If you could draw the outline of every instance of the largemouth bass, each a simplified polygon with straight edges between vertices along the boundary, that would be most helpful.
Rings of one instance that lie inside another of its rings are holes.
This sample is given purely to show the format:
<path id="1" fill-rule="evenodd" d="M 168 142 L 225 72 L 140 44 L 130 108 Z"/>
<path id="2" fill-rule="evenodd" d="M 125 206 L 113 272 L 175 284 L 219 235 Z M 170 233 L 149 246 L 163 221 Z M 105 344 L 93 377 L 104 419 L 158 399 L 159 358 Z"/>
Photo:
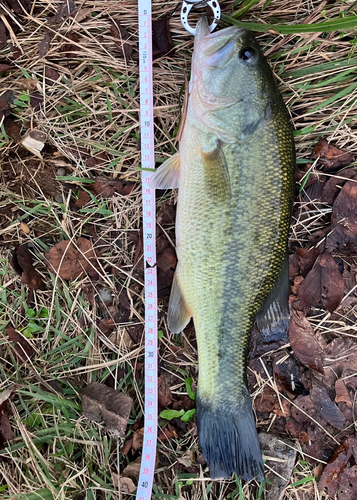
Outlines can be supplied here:
<path id="1" fill-rule="evenodd" d="M 197 419 L 199 438 L 212 478 L 226 478 L 234 472 L 242 479 L 263 479 L 263 463 L 246 378 L 247 351 L 250 335 L 255 319 L 263 333 L 286 330 L 289 318 L 287 248 L 293 196 L 295 155 L 293 139 L 287 112 L 268 63 L 252 33 L 233 26 L 211 34 L 205 17 L 198 21 L 192 64 L 188 108 L 178 153 L 164 163 L 151 178 L 151 186 L 158 188 L 179 188 L 177 205 L 176 236 L 178 263 L 169 302 L 168 325 L 171 332 L 180 333 L 193 316 L 198 343 L 199 371 L 197 402 Z"/>

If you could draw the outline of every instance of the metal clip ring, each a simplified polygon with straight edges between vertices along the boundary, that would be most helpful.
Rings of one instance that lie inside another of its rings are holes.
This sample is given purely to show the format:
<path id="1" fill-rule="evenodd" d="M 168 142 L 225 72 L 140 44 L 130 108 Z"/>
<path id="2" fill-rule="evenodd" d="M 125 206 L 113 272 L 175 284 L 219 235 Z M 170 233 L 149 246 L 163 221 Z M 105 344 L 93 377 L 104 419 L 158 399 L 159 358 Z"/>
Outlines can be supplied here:
<path id="1" fill-rule="evenodd" d="M 181 16 L 180 14 L 182 24 L 185 29 L 191 34 L 195 36 L 196 32 L 196 28 L 191 27 L 188 21 L 188 16 L 191 10 L 194 5 L 199 8 L 204 7 L 207 5 L 210 7 L 213 13 L 214 19 L 211 25 L 209 27 L 211 33 L 217 25 L 217 21 L 219 21 L 221 16 L 221 10 L 219 4 L 217 0 L 183 0 L 181 11 Z"/>

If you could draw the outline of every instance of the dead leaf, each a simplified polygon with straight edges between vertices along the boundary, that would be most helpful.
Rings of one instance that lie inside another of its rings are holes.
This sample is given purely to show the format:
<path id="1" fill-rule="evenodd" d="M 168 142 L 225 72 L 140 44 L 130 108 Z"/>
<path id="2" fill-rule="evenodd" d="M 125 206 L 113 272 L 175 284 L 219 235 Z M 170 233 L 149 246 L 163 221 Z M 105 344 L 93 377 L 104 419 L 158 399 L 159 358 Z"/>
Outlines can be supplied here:
<path id="1" fill-rule="evenodd" d="M 158 19 L 152 21 L 152 34 L 153 56 L 153 60 L 154 60 L 165 55 L 173 49 L 173 44 L 170 30 L 169 17 Z M 170 54 L 173 55 L 173 52 Z"/>
<path id="2" fill-rule="evenodd" d="M 162 201 L 158 204 L 157 211 L 157 223 L 161 225 L 172 225 L 175 223 L 176 215 L 176 206 L 175 201 L 172 197 L 170 199 Z"/>
<path id="3" fill-rule="evenodd" d="M 144 432 L 144 428 L 142 428 L 134 432 L 132 442 L 132 446 L 134 450 L 138 450 L 138 449 L 142 448 L 143 444 Z"/>
<path id="4" fill-rule="evenodd" d="M 34 111 L 39 111 L 44 101 L 43 96 L 38 92 L 32 92 L 30 95 L 30 103 Z"/>
<path id="5" fill-rule="evenodd" d="M 79 44 L 80 38 L 79 34 L 70 32 L 66 34 L 66 38 L 75 43 L 65 43 L 65 44 L 61 46 L 60 50 L 61 54 L 62 52 L 64 57 L 73 58 L 73 52 L 80 52 L 80 46 L 79 48 L 77 44 Z"/>
<path id="6" fill-rule="evenodd" d="M 93 382 L 86 387 L 82 392 L 82 405 L 83 415 L 89 419 L 97 422 L 104 421 L 108 430 L 114 432 L 118 438 L 124 436 L 132 405 L 132 398 L 103 384 L 97 382 Z"/>
<path id="7" fill-rule="evenodd" d="M 315 338 L 314 331 L 311 325 L 302 312 L 296 311 L 292 311 L 289 328 L 289 337 L 291 345 L 295 355 L 300 361 L 304 365 L 323 374 L 323 363 L 324 353 L 321 347 Z"/>
<path id="8" fill-rule="evenodd" d="M 330 497 L 333 498 L 339 489 L 341 479 L 344 472 L 350 468 L 355 466 L 357 459 L 357 442 L 355 438 L 349 438 L 337 448 L 329 462 L 326 466 L 319 482 L 319 489 L 322 490 L 326 489 Z M 357 490 L 355 490 L 355 494 L 351 498 L 355 499 L 357 494 Z M 346 497 L 340 495 L 340 500 L 345 500 Z"/>
<path id="9" fill-rule="evenodd" d="M 354 466 L 346 468 L 343 472 L 340 479 L 338 490 L 338 500 L 355 500 L 357 497 L 357 467 L 355 464 Z"/>
<path id="10" fill-rule="evenodd" d="M 129 43 L 124 41 L 129 39 L 129 34 L 126 29 L 122 26 L 118 20 L 111 20 L 111 26 L 110 31 L 111 35 L 114 39 L 114 42 L 118 49 L 119 49 L 120 53 L 125 55 L 125 57 L 130 57 L 133 51 L 133 47 Z"/>
<path id="11" fill-rule="evenodd" d="M 315 159 L 319 158 L 318 162 L 325 167 L 324 171 L 329 171 L 349 165 L 354 160 L 354 154 L 341 150 L 330 144 L 329 144 L 327 140 L 320 138 L 316 146 L 314 151 L 311 156 L 311 158 Z"/>
<path id="12" fill-rule="evenodd" d="M 357 182 L 349 181 L 344 184 L 333 205 L 331 221 L 331 231 L 326 240 L 326 247 L 331 251 L 336 250 L 343 252 L 354 250 L 357 248 Z"/>
<path id="13" fill-rule="evenodd" d="M 158 267 L 165 272 L 166 272 L 171 269 L 171 270 L 175 270 L 177 262 L 177 258 L 175 249 L 171 246 L 169 246 L 157 259 L 157 267 Z"/>
<path id="14" fill-rule="evenodd" d="M 7 2 L 10 8 L 17 14 L 23 15 L 24 13 L 24 9 L 26 10 L 25 11 L 29 12 L 33 0 L 7 0 Z"/>
<path id="15" fill-rule="evenodd" d="M 109 179 L 100 177 L 102 178 L 97 178 L 96 182 L 87 186 L 88 190 L 97 195 L 99 195 L 105 198 L 109 198 L 115 194 L 119 194 L 123 196 L 130 194 L 132 190 L 136 187 L 137 183 L 130 181 L 115 179 Z"/>
<path id="16" fill-rule="evenodd" d="M 168 406 L 172 403 L 172 394 L 164 376 L 160 375 L 158 378 L 158 403 L 161 408 L 164 408 Z"/>
<path id="17" fill-rule="evenodd" d="M 18 123 L 14 122 L 10 116 L 9 116 L 5 118 L 4 123 L 4 127 L 6 132 L 10 137 L 13 140 L 17 143 L 21 143 L 22 138 L 20 133 L 21 131 L 21 127 Z M 0 73 L 1 71 L 1 64 L 0 66 Z"/>
<path id="18" fill-rule="evenodd" d="M 75 203 L 75 206 L 81 208 L 85 206 L 90 200 L 91 199 L 89 194 L 86 191 L 80 190 L 78 192 L 78 197 Z"/>
<path id="19" fill-rule="evenodd" d="M 295 446 L 293 442 L 287 439 L 282 439 L 270 433 L 260 432 L 259 435 L 259 440 L 261 448 L 264 452 L 268 468 L 266 488 L 266 500 L 283 500 L 285 490 L 289 483 L 295 465 L 296 453 Z"/>
<path id="20" fill-rule="evenodd" d="M 306 276 L 312 268 L 318 256 L 320 255 L 321 251 L 314 247 L 309 249 L 305 248 L 298 248 L 297 253 L 299 257 L 299 263 L 300 275 L 305 278 Z"/>
<path id="21" fill-rule="evenodd" d="M 1 20 L 0 21 L 0 50 L 4 48 L 7 45 L 8 33 L 5 26 L 4 22 Z"/>
<path id="22" fill-rule="evenodd" d="M 306 393 L 306 389 L 303 384 L 301 377 L 300 370 L 301 365 L 297 360 L 293 354 L 286 358 L 285 352 L 284 354 L 283 360 L 279 359 L 274 360 L 273 368 L 275 377 L 276 380 L 279 384 L 284 390 L 297 395 Z"/>
<path id="23" fill-rule="evenodd" d="M 303 307 L 309 308 L 318 305 L 320 302 L 329 312 L 333 312 L 341 302 L 344 295 L 344 281 L 338 265 L 332 256 L 325 251 L 317 260 L 313 268 L 308 274 L 299 289 L 298 296 Z"/>
<path id="24" fill-rule="evenodd" d="M 139 456 L 136 460 L 127 465 L 123 471 L 122 472 L 122 476 L 125 477 L 132 477 L 136 479 L 140 478 L 139 477 L 141 464 L 141 456 Z"/>
<path id="25" fill-rule="evenodd" d="M 35 290 L 42 290 L 45 288 L 41 277 L 34 267 L 33 264 L 33 259 L 31 254 L 26 243 L 15 248 L 15 250 L 13 254 L 12 263 L 13 268 L 17 274 L 21 277 L 21 283 L 28 285 L 30 289 Z"/>
<path id="26" fill-rule="evenodd" d="M 279 403 L 276 392 L 274 389 L 267 385 L 265 385 L 263 391 L 258 394 L 255 399 L 255 408 L 257 412 L 264 413 L 270 413 L 279 408 L 280 408 Z"/>
<path id="27" fill-rule="evenodd" d="M 48 53 L 50 46 L 52 38 L 51 34 L 48 32 L 44 34 L 44 36 L 43 40 L 39 43 L 38 47 L 39 53 L 39 58 L 41 59 Z"/>
<path id="28" fill-rule="evenodd" d="M 294 253 L 294 254 L 289 255 L 289 280 L 293 282 L 296 276 L 298 276 L 299 272 L 299 258 L 298 254 Z"/>
<path id="29" fill-rule="evenodd" d="M 4 63 L 0 63 L 0 73 L 3 73 L 8 71 L 13 68 L 13 65 Z"/>
<path id="30" fill-rule="evenodd" d="M 130 439 L 126 440 L 121 451 L 122 455 L 124 455 L 124 456 L 128 454 L 132 446 L 133 440 L 131 437 Z"/>
<path id="31" fill-rule="evenodd" d="M 347 403 L 350 407 L 351 405 L 351 399 L 347 388 L 343 379 L 338 379 L 335 384 L 335 394 L 336 392 L 335 401 L 336 403 L 340 403 L 342 402 Z"/>
<path id="32" fill-rule="evenodd" d="M 76 7 L 74 0 L 65 0 L 59 7 L 56 13 L 55 17 L 55 21 L 56 23 L 60 23 L 63 17 L 64 19 L 75 11 Z"/>
<path id="33" fill-rule="evenodd" d="M 113 344 L 119 347 L 119 349 L 131 349 L 134 347 L 134 343 L 132 339 L 126 329 L 115 329 L 108 338 Z"/>
<path id="34" fill-rule="evenodd" d="M 30 234 L 31 231 L 29 227 L 23 222 L 20 223 L 20 228 L 26 235 Z"/>
<path id="35" fill-rule="evenodd" d="M 137 488 L 133 482 L 129 477 L 123 477 L 116 474 L 112 472 L 111 475 L 113 483 L 113 486 L 121 491 L 121 493 L 125 494 L 129 494 L 134 492 Z"/>
<path id="36" fill-rule="evenodd" d="M 32 346 L 26 338 L 17 331 L 15 329 L 12 325 L 8 325 L 5 329 L 5 331 L 8 336 L 10 341 L 15 343 L 14 349 L 17 357 L 20 361 L 24 363 L 28 362 L 31 357 L 36 353 Z"/>
<path id="37" fill-rule="evenodd" d="M 312 389 L 309 397 L 310 397 L 312 404 L 315 405 L 317 413 L 323 420 L 332 426 L 337 428 L 341 430 L 344 428 L 345 420 L 344 416 L 336 404 L 332 401 L 327 392 L 326 389 L 317 384 L 315 384 Z"/>
<path id="38" fill-rule="evenodd" d="M 44 67 L 45 81 L 46 85 L 52 85 L 59 81 L 60 76 L 60 73 L 53 68 L 47 65 Z"/>
<path id="39" fill-rule="evenodd" d="M 79 23 L 88 17 L 90 17 L 90 16 L 93 11 L 94 10 L 90 7 L 86 8 L 77 7 L 72 13 L 71 11 L 70 17 L 74 18 L 78 23 Z"/>
<path id="40" fill-rule="evenodd" d="M 47 266 L 50 271 L 57 273 L 62 279 L 73 280 L 84 274 L 87 274 L 94 279 L 98 278 L 98 274 L 97 270 L 99 266 L 97 258 L 97 253 L 91 241 L 83 237 L 79 237 L 75 246 L 73 242 L 67 241 L 64 240 L 54 245 L 45 255 L 47 261 Z"/>
<path id="41" fill-rule="evenodd" d="M 9 398 L 14 390 L 14 387 L 10 387 L 2 392 L 0 395 L 0 446 L 1 448 L 6 441 L 10 441 L 14 438 L 13 434 L 10 421 L 8 416 L 8 412 L 7 403 Z"/>
<path id="42" fill-rule="evenodd" d="M 357 179 L 357 171 L 352 169 L 346 169 L 340 172 L 335 176 L 331 176 L 324 187 L 321 197 L 321 201 L 332 205 L 335 199 L 340 192 L 344 184 L 350 179 Z"/>

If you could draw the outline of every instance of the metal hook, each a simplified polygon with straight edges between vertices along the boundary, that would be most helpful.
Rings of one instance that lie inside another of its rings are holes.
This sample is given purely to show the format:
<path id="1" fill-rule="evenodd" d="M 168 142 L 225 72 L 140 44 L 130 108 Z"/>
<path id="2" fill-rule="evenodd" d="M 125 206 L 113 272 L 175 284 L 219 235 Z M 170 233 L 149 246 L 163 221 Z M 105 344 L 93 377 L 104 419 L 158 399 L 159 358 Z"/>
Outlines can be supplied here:
<path id="1" fill-rule="evenodd" d="M 211 33 L 217 25 L 217 21 L 219 21 L 221 16 L 221 9 L 219 4 L 217 0 L 183 0 L 181 11 L 181 21 L 183 26 L 188 32 L 194 36 L 196 33 L 196 29 L 191 27 L 188 21 L 188 16 L 191 10 L 194 5 L 198 8 L 209 6 L 212 10 L 214 19 L 211 25 L 209 27 Z"/>

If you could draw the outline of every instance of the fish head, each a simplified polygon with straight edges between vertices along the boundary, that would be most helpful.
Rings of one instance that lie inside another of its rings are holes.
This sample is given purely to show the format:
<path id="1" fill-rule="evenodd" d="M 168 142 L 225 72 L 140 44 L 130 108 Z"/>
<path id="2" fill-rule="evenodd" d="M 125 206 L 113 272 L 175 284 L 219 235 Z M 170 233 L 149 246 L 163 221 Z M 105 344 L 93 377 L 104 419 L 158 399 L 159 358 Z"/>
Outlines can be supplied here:
<path id="1" fill-rule="evenodd" d="M 201 17 L 197 26 L 190 84 L 191 111 L 199 121 L 217 135 L 220 140 L 231 143 L 241 139 L 256 129 L 271 113 L 272 107 L 280 98 L 271 69 L 262 52 L 258 42 L 250 31 L 234 26 L 213 33 L 209 32 L 207 18 Z"/>

